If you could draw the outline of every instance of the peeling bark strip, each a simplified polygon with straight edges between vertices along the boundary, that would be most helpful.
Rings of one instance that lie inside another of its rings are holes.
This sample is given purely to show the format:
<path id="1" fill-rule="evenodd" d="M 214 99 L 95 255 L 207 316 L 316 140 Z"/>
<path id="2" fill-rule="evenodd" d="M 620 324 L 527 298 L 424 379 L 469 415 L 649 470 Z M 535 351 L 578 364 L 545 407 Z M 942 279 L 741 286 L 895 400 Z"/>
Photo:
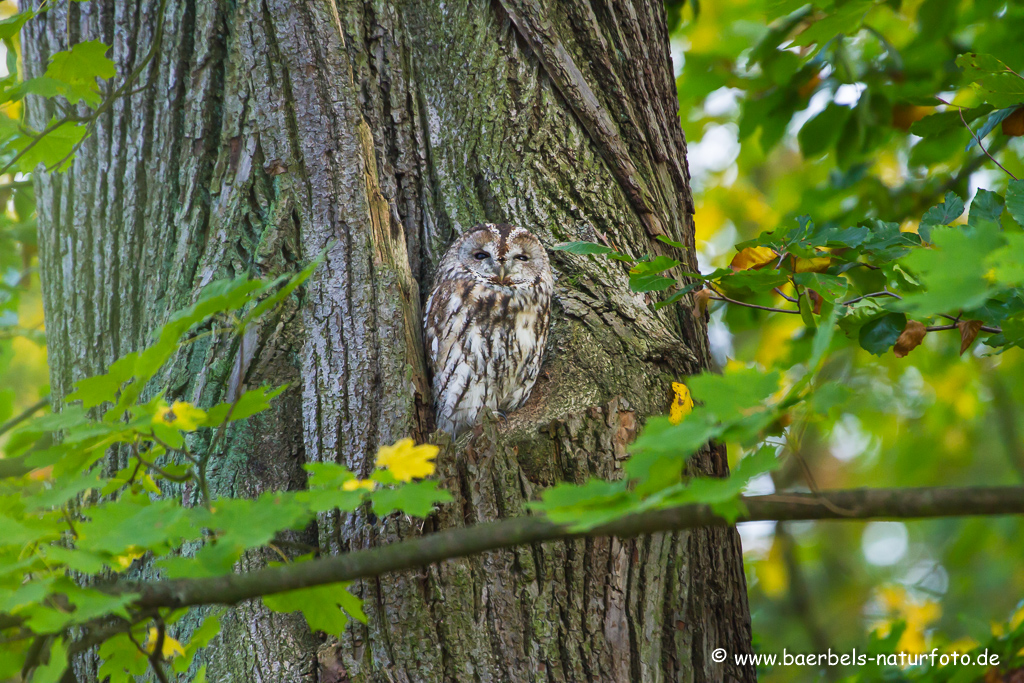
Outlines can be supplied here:
<path id="1" fill-rule="evenodd" d="M 294 383 L 271 412 L 233 428 L 224 453 L 215 453 L 211 484 L 219 495 L 254 495 L 263 490 L 304 486 L 303 461 L 341 462 L 365 475 L 379 445 L 410 434 L 424 440 L 433 429 L 420 329 L 421 303 L 441 253 L 456 234 L 481 221 L 523 224 L 547 243 L 604 237 L 629 254 L 660 252 L 655 233 L 693 245 L 692 205 L 661 1 L 657 0 L 469 0 L 460 3 L 413 0 L 168 0 L 164 43 L 131 94 L 102 117 L 67 175 L 38 179 L 40 250 L 54 395 L 59 400 L 77 381 L 147 343 L 151 332 L 215 277 L 286 273 L 326 247 L 329 256 L 298 302 L 244 343 L 212 336 L 184 351 L 164 378 L 170 397 L 207 404 L 225 397 L 233 382 Z M 205 657 L 210 681 L 315 681 L 694 681 L 753 680 L 753 670 L 727 671 L 708 657 L 714 647 L 748 652 L 751 638 L 738 537 L 733 529 L 711 528 L 628 539 L 603 538 L 544 542 L 408 571 L 359 584 L 370 624 L 350 629 L 340 643 L 321 644 L 300 619 L 269 613 L 257 604 L 237 607 Z M 682 307 L 651 312 L 648 299 L 630 292 L 623 265 L 555 251 L 553 265 L 560 275 L 547 360 L 531 401 L 502 430 L 487 425 L 471 446 L 456 443 L 439 457 L 440 478 L 457 499 L 430 520 L 431 530 L 460 527 L 522 514 L 526 502 L 555 481 L 618 476 L 627 445 L 647 416 L 666 409 L 669 381 L 708 367 L 706 329 Z M 120 80 L 138 64 L 151 41 L 159 0 L 95 0 L 58 6 L 25 27 L 24 56 L 29 77 L 43 73 L 48 56 L 74 42 L 99 38 L 110 44 Z M 310 536 L 327 554 L 370 548 L 419 533 L 402 519 L 324 516 Z M 697 468 L 718 475 L 727 471 L 723 451 L 701 454 Z M 31 101 L 31 118 L 37 126 L 52 114 Z M 79 680 L 92 680 L 95 662 L 82 661 Z M 242 568 L 258 568 L 265 558 L 253 552 Z"/>

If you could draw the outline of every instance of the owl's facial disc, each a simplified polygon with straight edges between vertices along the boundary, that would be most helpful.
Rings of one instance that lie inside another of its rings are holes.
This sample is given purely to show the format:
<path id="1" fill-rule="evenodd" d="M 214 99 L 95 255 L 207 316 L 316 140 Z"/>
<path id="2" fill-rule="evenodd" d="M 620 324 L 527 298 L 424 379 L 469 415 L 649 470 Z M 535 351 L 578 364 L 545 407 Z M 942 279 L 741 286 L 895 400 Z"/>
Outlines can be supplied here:
<path id="1" fill-rule="evenodd" d="M 458 262 L 478 280 L 493 286 L 514 288 L 534 285 L 541 272 L 547 268 L 547 259 L 542 246 L 536 238 L 522 229 L 487 224 L 469 234 L 460 250 Z"/>

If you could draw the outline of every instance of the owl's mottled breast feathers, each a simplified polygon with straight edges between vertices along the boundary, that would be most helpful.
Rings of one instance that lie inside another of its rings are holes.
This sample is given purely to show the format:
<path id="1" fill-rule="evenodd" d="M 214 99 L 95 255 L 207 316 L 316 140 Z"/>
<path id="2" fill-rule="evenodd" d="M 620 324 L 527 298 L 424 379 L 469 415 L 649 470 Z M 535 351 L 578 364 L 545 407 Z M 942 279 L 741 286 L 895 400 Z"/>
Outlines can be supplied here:
<path id="1" fill-rule="evenodd" d="M 433 390 L 438 428 L 455 434 L 478 421 L 484 408 L 503 413 L 514 411 L 526 402 L 539 373 L 548 331 L 553 278 L 546 253 L 536 236 L 522 228 L 509 225 L 482 224 L 462 235 L 450 248 L 440 263 L 435 286 L 427 304 L 425 319 L 427 351 L 433 375 Z"/>

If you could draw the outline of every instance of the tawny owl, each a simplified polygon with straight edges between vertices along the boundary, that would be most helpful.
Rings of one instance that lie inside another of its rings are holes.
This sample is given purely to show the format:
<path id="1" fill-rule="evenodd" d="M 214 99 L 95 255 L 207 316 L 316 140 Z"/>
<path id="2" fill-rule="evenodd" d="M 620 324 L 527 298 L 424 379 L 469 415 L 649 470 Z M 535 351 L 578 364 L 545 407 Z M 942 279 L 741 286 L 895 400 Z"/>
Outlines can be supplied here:
<path id="1" fill-rule="evenodd" d="M 530 395 L 540 368 L 548 332 L 553 277 L 548 258 L 540 241 L 526 229 L 505 224 L 481 224 L 461 236 L 446 253 L 439 266 L 436 283 L 426 306 L 425 325 L 427 350 L 433 375 L 433 394 L 438 427 L 454 435 L 478 421 L 484 408 L 503 414 L 520 408 Z"/>

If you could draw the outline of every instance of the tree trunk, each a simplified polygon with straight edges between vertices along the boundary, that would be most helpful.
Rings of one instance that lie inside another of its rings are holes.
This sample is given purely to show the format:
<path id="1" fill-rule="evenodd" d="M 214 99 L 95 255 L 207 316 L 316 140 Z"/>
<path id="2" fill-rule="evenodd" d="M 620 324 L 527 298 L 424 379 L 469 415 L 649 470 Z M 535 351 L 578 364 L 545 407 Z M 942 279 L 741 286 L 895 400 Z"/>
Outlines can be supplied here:
<path id="1" fill-rule="evenodd" d="M 213 485 L 219 495 L 253 495 L 265 489 L 303 487 L 302 462 L 338 461 L 366 475 L 378 447 L 408 435 L 429 440 L 433 429 L 421 333 L 422 304 L 439 257 L 453 237 L 480 221 L 516 223 L 535 231 L 548 246 L 567 240 L 607 241 L 633 256 L 663 250 L 658 234 L 685 242 L 693 265 L 692 204 L 662 5 L 658 0 L 504 0 L 459 2 L 316 0 L 168 1 L 162 43 L 131 94 L 103 116 L 67 174 L 38 179 L 40 248 L 53 393 L 59 401 L 76 381 L 148 342 L 150 333 L 212 279 L 244 273 L 263 276 L 293 271 L 324 249 L 328 256 L 297 303 L 238 344 L 212 335 L 181 354 L 162 380 L 171 397 L 207 405 L 248 384 L 292 382 L 272 411 L 232 429 L 228 450 L 216 460 Z M 233 610 L 221 635 L 205 653 L 210 681 L 753 681 L 753 670 L 712 662 L 711 650 L 750 651 L 750 629 L 740 548 L 735 530 L 709 529 L 630 540 L 582 540 L 501 551 L 364 582 L 356 589 L 370 618 L 335 642 L 314 636 L 301 620 L 249 605 Z M 562 480 L 619 477 L 628 444 L 647 417 L 667 410 L 670 382 L 709 367 L 705 323 L 680 306 L 651 311 L 650 297 L 629 292 L 627 269 L 617 262 L 552 251 L 557 282 L 552 331 L 542 375 L 528 404 L 504 424 L 489 424 L 441 451 L 439 477 L 456 498 L 422 526 L 403 517 L 324 516 L 309 536 L 331 554 L 391 542 L 422 532 L 521 514 L 540 489 Z M 111 45 L 119 82 L 140 63 L 152 43 L 161 0 L 62 4 L 26 26 L 24 54 L 29 77 L 42 72 L 49 54 L 97 37 Z M 725 449 L 713 449 L 696 459 L 703 472 L 726 474 Z M 30 113 L 36 126 L 52 115 L 35 102 Z"/>

